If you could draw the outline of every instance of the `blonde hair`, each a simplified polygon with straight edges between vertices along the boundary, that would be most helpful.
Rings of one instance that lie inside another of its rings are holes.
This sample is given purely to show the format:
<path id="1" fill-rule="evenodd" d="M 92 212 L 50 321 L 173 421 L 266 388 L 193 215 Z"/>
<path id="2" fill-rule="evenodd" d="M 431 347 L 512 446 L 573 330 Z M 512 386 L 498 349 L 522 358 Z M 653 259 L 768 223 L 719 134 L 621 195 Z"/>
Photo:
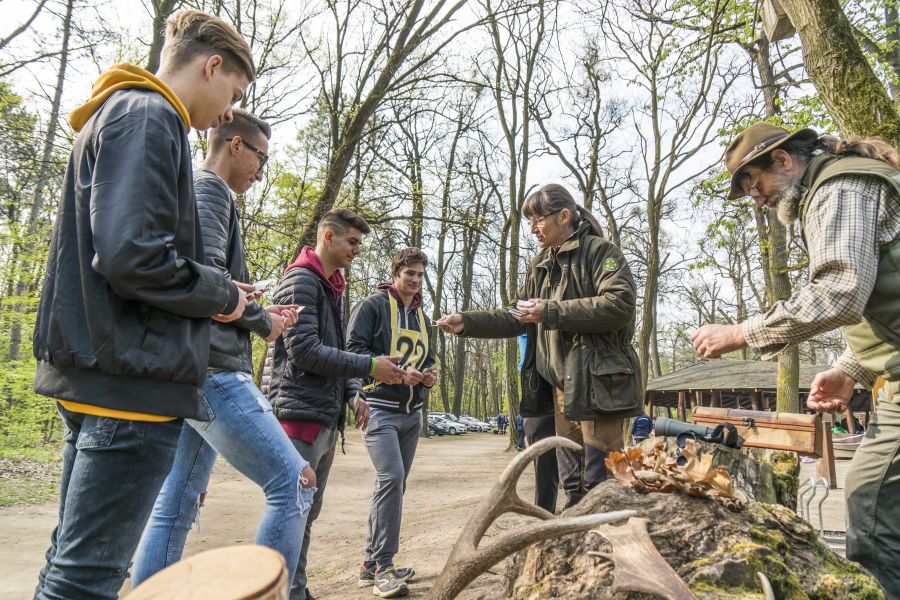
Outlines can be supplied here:
<path id="1" fill-rule="evenodd" d="M 198 56 L 221 55 L 224 62 L 223 67 L 231 72 L 243 72 L 251 82 L 256 76 L 255 66 L 249 45 L 236 29 L 218 17 L 193 9 L 187 9 L 174 14 L 167 19 L 165 41 L 162 52 L 164 59 L 177 65 L 189 62 Z"/>

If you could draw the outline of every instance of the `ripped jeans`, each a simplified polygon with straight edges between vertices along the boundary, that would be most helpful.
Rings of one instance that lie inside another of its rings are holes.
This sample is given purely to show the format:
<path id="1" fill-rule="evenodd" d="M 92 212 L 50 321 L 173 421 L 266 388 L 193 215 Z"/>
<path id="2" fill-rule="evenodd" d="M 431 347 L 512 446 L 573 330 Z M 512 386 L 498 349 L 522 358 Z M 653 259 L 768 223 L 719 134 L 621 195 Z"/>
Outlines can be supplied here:
<path id="1" fill-rule="evenodd" d="M 185 420 L 173 466 L 157 498 L 136 554 L 132 571 L 132 584 L 136 586 L 160 570 L 181 559 L 187 536 L 192 524 L 199 521 L 199 512 L 217 453 L 225 457 L 231 465 L 262 488 L 266 497 L 266 505 L 256 533 L 255 543 L 268 546 L 283 554 L 292 579 L 296 567 L 310 508 L 315 491 L 315 487 L 302 487 L 301 472 L 308 463 L 296 451 L 272 412 L 271 406 L 246 373 L 219 370 L 208 375 L 203 392 L 212 420 L 208 422 Z"/>

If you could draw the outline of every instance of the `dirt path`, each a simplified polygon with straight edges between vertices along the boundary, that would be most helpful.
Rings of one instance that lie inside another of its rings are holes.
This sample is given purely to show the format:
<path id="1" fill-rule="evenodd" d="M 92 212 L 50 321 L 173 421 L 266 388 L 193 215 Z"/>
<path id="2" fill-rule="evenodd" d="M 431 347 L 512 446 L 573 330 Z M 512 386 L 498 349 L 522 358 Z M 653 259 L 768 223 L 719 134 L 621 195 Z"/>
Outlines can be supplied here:
<path id="1" fill-rule="evenodd" d="M 462 527 L 514 453 L 506 452 L 506 439 L 495 435 L 470 433 L 464 436 L 432 438 L 420 442 L 405 498 L 401 545 L 396 564 L 413 566 L 419 573 L 410 592 L 420 596 L 440 571 Z M 318 599 L 372 599 L 371 588 L 357 588 L 358 564 L 362 556 L 369 502 L 374 483 L 374 470 L 357 431 L 347 434 L 346 455 L 338 454 L 328 484 L 323 511 L 314 527 L 310 558 L 310 588 Z M 223 461 L 218 462 L 198 528 L 190 533 L 186 553 L 191 554 L 225 545 L 251 543 L 264 500 L 259 490 Z M 29 507 L 9 507 L 0 510 L 0 599 L 30 598 L 55 519 L 55 503 Z M 489 573 L 477 579 L 460 598 L 497 598 L 501 589 L 500 576 Z M 525 500 L 533 499 L 533 476 L 530 466 L 520 479 L 519 492 Z M 496 534 L 522 522 L 523 517 L 512 515 L 503 517 L 490 532 Z"/>

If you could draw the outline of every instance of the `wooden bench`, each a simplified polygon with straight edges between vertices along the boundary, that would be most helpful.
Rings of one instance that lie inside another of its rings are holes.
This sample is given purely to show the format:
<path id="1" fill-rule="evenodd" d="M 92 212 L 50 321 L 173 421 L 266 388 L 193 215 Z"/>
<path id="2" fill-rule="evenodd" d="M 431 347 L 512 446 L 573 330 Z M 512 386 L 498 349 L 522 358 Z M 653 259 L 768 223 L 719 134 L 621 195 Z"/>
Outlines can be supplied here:
<path id="1" fill-rule="evenodd" d="M 830 423 L 824 422 L 820 414 L 802 414 L 719 408 L 696 406 L 692 412 L 692 419 L 695 424 L 711 427 L 727 422 L 733 424 L 744 439 L 744 447 L 762 448 L 795 452 L 802 455 L 821 459 L 817 465 L 817 477 L 823 477 L 833 490 L 837 485 L 832 436 Z"/>

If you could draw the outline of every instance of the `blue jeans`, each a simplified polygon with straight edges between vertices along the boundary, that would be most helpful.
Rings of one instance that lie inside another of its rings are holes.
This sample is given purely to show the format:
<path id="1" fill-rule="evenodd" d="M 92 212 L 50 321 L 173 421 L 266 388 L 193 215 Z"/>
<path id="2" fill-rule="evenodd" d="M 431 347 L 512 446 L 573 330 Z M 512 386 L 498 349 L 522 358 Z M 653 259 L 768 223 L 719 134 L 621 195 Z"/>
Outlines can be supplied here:
<path id="1" fill-rule="evenodd" d="M 159 490 L 172 464 L 182 424 L 181 420 L 158 423 L 132 421 L 78 414 L 58 406 L 66 427 L 61 482 L 59 521 L 51 536 L 51 544 L 46 554 L 46 563 L 40 574 L 35 596 L 38 600 L 97 600 L 116 599 L 127 574 L 128 567 Z"/>
<path id="2" fill-rule="evenodd" d="M 238 470 L 261 487 L 266 497 L 266 505 L 256 533 L 255 543 L 268 546 L 282 553 L 293 577 L 315 488 L 301 488 L 300 474 L 307 463 L 295 450 L 272 412 L 271 406 L 246 373 L 221 371 L 208 374 L 203 392 L 212 420 L 208 422 L 186 421 L 179 440 L 174 464 L 159 494 L 136 555 L 131 582 L 136 586 L 160 570 L 181 559 L 187 536 L 198 515 L 217 453 L 221 454 Z"/>

